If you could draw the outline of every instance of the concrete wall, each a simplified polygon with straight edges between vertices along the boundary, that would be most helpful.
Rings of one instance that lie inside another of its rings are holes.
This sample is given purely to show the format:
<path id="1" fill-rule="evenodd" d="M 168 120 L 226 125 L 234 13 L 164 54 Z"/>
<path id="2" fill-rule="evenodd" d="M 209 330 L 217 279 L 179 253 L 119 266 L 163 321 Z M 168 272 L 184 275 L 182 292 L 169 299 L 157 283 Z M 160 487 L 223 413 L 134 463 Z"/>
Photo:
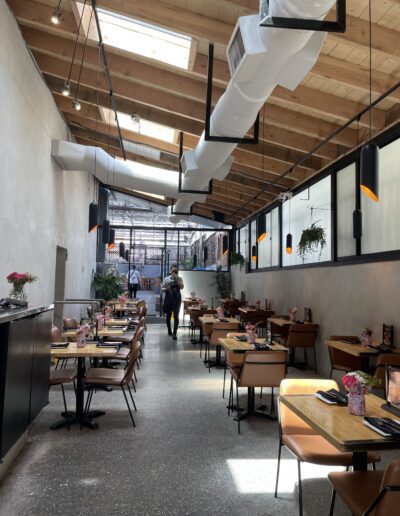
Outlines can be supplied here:
<path id="1" fill-rule="evenodd" d="M 400 281 L 400 261 L 394 261 L 356 265 L 286 270 L 245 274 L 237 267 L 233 267 L 233 290 L 238 296 L 241 290 L 245 291 L 250 302 L 258 298 L 268 298 L 272 308 L 278 313 L 287 313 L 287 309 L 294 306 L 298 308 L 299 318 L 303 318 L 303 307 L 311 307 L 314 321 L 320 324 L 319 336 L 317 346 L 317 361 L 321 372 L 328 373 L 330 368 L 329 355 L 323 341 L 333 334 L 360 335 L 362 327 L 369 326 L 373 331 L 373 337 L 381 339 L 383 323 L 393 324 L 395 344 L 400 347 L 400 314 L 399 303 Z"/>
<path id="2" fill-rule="evenodd" d="M 87 173 L 61 171 L 51 158 L 51 142 L 53 138 L 68 138 L 68 130 L 59 113 L 54 102 L 29 53 L 15 21 L 4 0 L 0 0 L 0 32 L 1 36 L 0 55 L 0 170 L 1 185 L 0 192 L 0 297 L 8 296 L 10 287 L 5 278 L 11 271 L 30 272 L 40 278 L 35 284 L 27 286 L 29 303 L 53 302 L 54 293 L 56 245 L 64 247 L 68 250 L 66 280 L 66 297 L 89 297 L 92 270 L 95 266 L 95 235 L 88 235 L 87 229 L 88 217 L 88 206 L 93 197 L 93 181 Z M 67 313 L 75 312 L 71 307 Z"/>

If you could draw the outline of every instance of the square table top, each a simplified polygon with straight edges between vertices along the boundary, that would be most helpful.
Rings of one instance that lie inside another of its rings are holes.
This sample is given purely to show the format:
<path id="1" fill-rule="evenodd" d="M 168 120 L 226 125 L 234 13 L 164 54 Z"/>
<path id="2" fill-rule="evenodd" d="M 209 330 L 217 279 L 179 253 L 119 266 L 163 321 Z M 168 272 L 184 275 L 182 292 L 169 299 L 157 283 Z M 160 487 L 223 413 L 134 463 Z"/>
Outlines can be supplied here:
<path id="1" fill-rule="evenodd" d="M 272 311 L 268 309 L 256 308 L 257 307 L 241 306 L 243 307 L 239 307 L 239 311 L 243 312 L 243 313 L 247 314 L 251 313 L 251 314 L 255 313 L 260 314 L 267 313 L 271 313 Z"/>
<path id="2" fill-rule="evenodd" d="M 50 349 L 51 356 L 57 358 L 61 359 L 70 358 L 112 358 L 116 356 L 118 350 L 118 346 L 114 347 L 106 348 L 97 347 L 96 344 L 90 343 L 86 344 L 84 348 L 78 348 L 76 342 L 70 342 L 68 347 L 64 348 Z"/>
<path id="3" fill-rule="evenodd" d="M 208 325 L 217 323 L 220 324 L 230 324 L 235 323 L 238 325 L 240 324 L 240 320 L 239 322 L 236 318 L 228 317 L 224 317 L 225 321 L 221 321 L 217 318 L 213 317 L 213 314 L 208 314 L 210 315 L 206 315 L 199 317 L 199 321 L 203 324 L 208 324 Z"/>
<path id="4" fill-rule="evenodd" d="M 115 326 L 126 326 L 129 324 L 130 320 L 129 318 L 123 319 L 114 319 L 110 318 L 105 321 L 106 326 L 112 325 Z"/>
<path id="5" fill-rule="evenodd" d="M 242 342 L 237 340 L 233 338 L 220 338 L 219 340 L 224 349 L 228 352 L 243 353 L 247 351 L 255 351 L 252 345 L 246 342 Z M 289 349 L 278 343 L 274 342 L 270 345 L 270 350 L 275 351 L 287 351 Z M 256 344 L 260 344 L 265 342 L 265 339 L 261 338 L 256 340 Z"/>
<path id="6" fill-rule="evenodd" d="M 294 324 L 294 321 L 289 320 L 279 317 L 270 317 L 269 320 L 272 324 L 283 327 L 283 326 L 290 325 Z"/>
<path id="7" fill-rule="evenodd" d="M 100 337 L 123 336 L 125 333 L 127 329 L 125 326 L 124 328 L 118 329 L 104 329 L 98 330 L 98 336 Z M 77 337 L 76 332 L 76 330 L 69 330 L 62 333 L 62 338 L 75 338 Z"/>
<path id="8" fill-rule="evenodd" d="M 352 344 L 347 342 L 341 341 L 334 341 L 328 340 L 324 342 L 328 346 L 337 349 L 346 353 L 353 356 L 359 357 L 363 357 L 376 356 L 382 352 L 378 349 L 375 350 L 361 345 L 362 344 Z M 400 353 L 400 348 L 393 348 L 392 353 Z M 379 345 L 379 340 L 374 340 L 372 344 L 376 346 Z"/>
<path id="9" fill-rule="evenodd" d="M 225 298 L 221 298 L 220 301 L 222 303 L 228 303 L 242 305 L 246 303 L 246 301 L 244 301 L 237 299 Z"/>
<path id="10" fill-rule="evenodd" d="M 125 303 L 123 307 L 119 302 L 118 304 L 114 305 L 114 310 L 117 311 L 136 311 L 138 308 L 137 303 Z"/>
<path id="11" fill-rule="evenodd" d="M 279 397 L 280 401 L 340 451 L 348 452 L 400 448 L 400 442 L 390 438 L 382 436 L 366 426 L 363 422 L 363 416 L 351 415 L 347 406 L 329 405 L 319 400 L 313 395 L 285 395 Z M 366 397 L 366 416 L 375 417 L 388 417 L 394 419 L 393 415 L 381 408 L 383 400 L 369 393 Z"/>

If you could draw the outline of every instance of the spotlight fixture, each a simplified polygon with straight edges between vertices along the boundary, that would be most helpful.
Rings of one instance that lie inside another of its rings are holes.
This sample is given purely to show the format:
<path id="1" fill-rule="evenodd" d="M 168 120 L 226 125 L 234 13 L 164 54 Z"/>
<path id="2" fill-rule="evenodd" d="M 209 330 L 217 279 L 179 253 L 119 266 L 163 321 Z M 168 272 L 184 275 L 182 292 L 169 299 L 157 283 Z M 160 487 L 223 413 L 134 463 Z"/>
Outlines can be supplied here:
<path id="1" fill-rule="evenodd" d="M 110 240 L 110 224 L 108 220 L 104 220 L 102 226 L 102 240 L 103 244 L 108 244 Z"/>
<path id="2" fill-rule="evenodd" d="M 266 218 L 265 214 L 261 213 L 257 216 L 257 241 L 258 243 L 262 241 L 266 236 Z"/>
<path id="3" fill-rule="evenodd" d="M 251 255 L 252 254 L 251 258 L 253 262 L 256 262 L 257 260 L 257 247 L 258 246 L 254 245 L 252 247 L 252 251 Z"/>
<path id="4" fill-rule="evenodd" d="M 292 246 L 292 234 L 288 233 L 286 237 L 286 253 L 288 254 L 292 254 L 293 249 Z"/>
<path id="5" fill-rule="evenodd" d="M 98 206 L 96 203 L 92 202 L 89 205 L 89 222 L 88 233 L 92 232 L 97 229 L 98 225 Z"/>
<path id="6" fill-rule="evenodd" d="M 72 104 L 73 108 L 77 111 L 80 111 L 81 110 L 81 106 L 80 102 L 76 99 L 75 98 L 72 100 Z"/>
<path id="7" fill-rule="evenodd" d="M 223 237 L 223 255 L 224 255 L 228 254 L 229 250 L 229 242 L 228 237 L 229 236 L 225 235 Z"/>
<path id="8" fill-rule="evenodd" d="M 54 12 L 51 17 L 51 22 L 56 25 L 60 24 L 61 22 L 62 11 L 61 8 L 61 0 L 59 0 L 58 6 Z"/>
<path id="9" fill-rule="evenodd" d="M 122 242 L 120 242 L 119 247 L 119 256 L 122 258 L 126 257 L 125 256 L 125 244 Z"/>
<path id="10" fill-rule="evenodd" d="M 68 81 L 65 81 L 64 84 L 62 91 L 62 95 L 68 97 L 70 94 L 70 85 Z"/>
<path id="11" fill-rule="evenodd" d="M 368 143 L 361 148 L 360 157 L 360 187 L 364 194 L 366 195 L 376 202 L 379 202 L 379 148 L 376 144 Z"/>
<path id="12" fill-rule="evenodd" d="M 108 250 L 111 250 L 115 248 L 115 230 L 111 228 L 109 232 L 110 236 L 108 244 Z"/>

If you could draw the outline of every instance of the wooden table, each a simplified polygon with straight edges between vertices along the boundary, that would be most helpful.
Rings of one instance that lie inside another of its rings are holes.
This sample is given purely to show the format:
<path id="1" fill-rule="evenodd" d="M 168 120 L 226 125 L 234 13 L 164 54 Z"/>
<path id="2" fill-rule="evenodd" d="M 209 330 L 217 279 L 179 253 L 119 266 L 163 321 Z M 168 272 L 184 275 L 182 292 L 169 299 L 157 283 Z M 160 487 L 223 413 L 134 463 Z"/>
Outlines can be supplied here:
<path id="1" fill-rule="evenodd" d="M 107 319 L 105 323 L 107 327 L 108 326 L 112 325 L 115 326 L 120 326 L 124 327 L 128 325 L 130 321 L 129 317 L 125 319 Z"/>
<path id="2" fill-rule="evenodd" d="M 203 341 L 202 340 L 202 326 L 199 320 L 200 317 L 206 314 L 215 314 L 217 313 L 215 309 L 205 308 L 201 308 L 198 306 L 189 306 L 188 311 L 190 318 L 191 323 L 191 327 L 193 331 L 193 337 L 194 335 L 194 328 L 198 327 L 200 330 L 200 338 L 199 342 Z M 192 338 L 191 341 L 193 342 L 197 342 Z"/>
<path id="3" fill-rule="evenodd" d="M 363 346 L 360 344 L 352 344 L 347 342 L 341 341 L 334 341 L 328 340 L 324 342 L 328 346 L 332 348 L 337 349 L 350 355 L 357 357 L 362 358 L 363 364 L 363 370 L 369 370 L 369 360 L 371 357 L 375 357 L 382 353 L 379 349 L 373 349 Z M 378 346 L 381 342 L 378 338 L 372 341 L 374 346 Z M 393 348 L 392 353 L 400 353 L 400 348 Z"/>
<path id="4" fill-rule="evenodd" d="M 239 341 L 234 338 L 221 338 L 220 341 L 222 346 L 226 352 L 243 353 L 254 350 L 254 348 L 250 343 L 244 342 Z M 272 351 L 287 351 L 289 349 L 280 344 L 275 342 L 269 344 Z M 265 339 L 259 338 L 261 339 L 256 339 L 256 343 L 260 344 L 265 342 Z M 243 335 L 247 335 L 244 332 Z"/>
<path id="5" fill-rule="evenodd" d="M 295 323 L 294 322 L 294 321 L 289 320 L 279 317 L 269 317 L 269 321 L 273 324 L 280 327 L 287 327 Z"/>
<path id="6" fill-rule="evenodd" d="M 58 359 L 78 358 L 76 394 L 76 409 L 75 413 L 67 414 L 65 418 L 51 425 L 51 429 L 57 429 L 70 424 L 79 424 L 94 429 L 98 429 L 98 424 L 92 419 L 104 415 L 104 411 L 92 411 L 86 414 L 84 412 L 84 395 L 85 387 L 84 383 L 85 369 L 85 364 L 86 358 L 115 358 L 116 354 L 118 350 L 118 346 L 110 348 L 103 348 L 97 347 L 97 344 L 89 343 L 83 348 L 78 348 L 76 342 L 72 342 L 65 348 L 51 349 L 51 356 Z"/>
<path id="7" fill-rule="evenodd" d="M 239 329 L 239 322 L 237 319 L 230 317 L 223 317 L 224 321 L 222 321 L 218 318 L 211 315 L 203 315 L 205 316 L 199 317 L 199 321 L 202 326 L 202 335 L 210 336 L 212 332 L 214 323 L 219 325 L 219 329 L 224 330 L 223 325 L 230 325 L 235 324 L 236 328 L 231 329 L 232 332 Z M 207 367 L 221 366 L 221 345 L 216 345 L 216 360 L 212 361 L 206 358 L 204 362 Z"/>
<path id="8" fill-rule="evenodd" d="M 105 328 L 100 330 L 98 330 L 97 335 L 99 337 L 119 337 L 124 335 L 128 327 L 124 327 L 120 329 L 115 329 L 113 328 L 109 329 Z M 62 338 L 75 338 L 77 337 L 76 332 L 76 330 L 69 330 L 62 333 Z"/>
<path id="9" fill-rule="evenodd" d="M 271 317 L 274 313 L 274 311 L 255 308 L 249 307 L 248 306 L 244 307 L 239 307 L 240 317 L 244 322 L 248 322 L 254 324 L 261 322 L 267 322 L 267 319 Z"/>
<path id="10" fill-rule="evenodd" d="M 226 298 L 222 298 L 221 297 L 220 302 L 225 310 L 232 316 L 233 315 L 234 316 L 239 314 L 239 308 L 247 303 L 244 301 L 237 299 Z"/>
<path id="11" fill-rule="evenodd" d="M 353 453 L 353 466 L 355 471 L 367 470 L 367 451 L 378 450 L 400 448 L 400 442 L 390 438 L 382 436 L 363 424 L 363 417 L 350 414 L 347 406 L 329 405 L 319 400 L 312 395 L 286 395 L 280 397 L 280 401 L 340 451 Z M 381 408 L 383 400 L 369 393 L 366 397 L 366 415 L 374 417 L 392 417 L 390 413 Z"/>

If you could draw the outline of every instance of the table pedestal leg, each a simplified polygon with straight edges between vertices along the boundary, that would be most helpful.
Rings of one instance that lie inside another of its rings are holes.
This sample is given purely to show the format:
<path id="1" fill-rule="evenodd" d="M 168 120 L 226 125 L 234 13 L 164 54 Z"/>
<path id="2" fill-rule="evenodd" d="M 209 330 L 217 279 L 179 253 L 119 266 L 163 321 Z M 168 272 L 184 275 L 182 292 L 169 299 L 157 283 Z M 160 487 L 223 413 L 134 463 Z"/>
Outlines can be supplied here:
<path id="1" fill-rule="evenodd" d="M 367 453 L 366 451 L 356 451 L 358 452 L 353 452 L 353 470 L 356 471 L 366 471 L 367 469 L 368 460 Z"/>

